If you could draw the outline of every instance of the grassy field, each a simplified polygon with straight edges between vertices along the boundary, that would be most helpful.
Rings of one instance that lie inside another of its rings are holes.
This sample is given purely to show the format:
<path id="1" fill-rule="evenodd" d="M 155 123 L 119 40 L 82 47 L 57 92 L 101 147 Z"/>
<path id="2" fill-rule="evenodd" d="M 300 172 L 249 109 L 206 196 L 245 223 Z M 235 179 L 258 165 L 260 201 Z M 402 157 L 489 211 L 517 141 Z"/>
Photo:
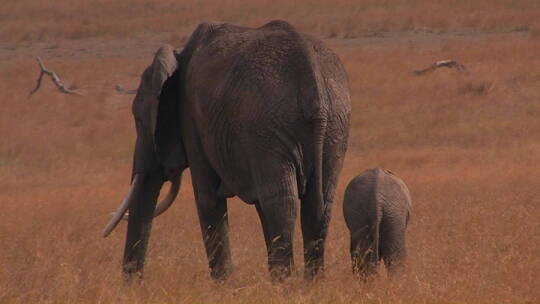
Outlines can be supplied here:
<path id="1" fill-rule="evenodd" d="M 538 25 L 540 6 L 538 1 L 489 1 L 479 0 L 424 3 L 420 1 L 363 1 L 362 5 L 350 0 L 293 2 L 277 0 L 257 2 L 226 0 L 212 7 L 201 1 L 158 1 L 150 6 L 145 0 L 113 4 L 108 1 L 57 1 L 52 4 L 42 1 L 6 1 L 0 13 L 0 237 L 0 303 L 430 303 L 538 303 L 540 299 L 540 169 L 540 43 Z M 301 236 L 297 228 L 295 250 L 298 274 L 284 284 L 274 285 L 269 281 L 262 233 L 255 209 L 233 198 L 229 204 L 233 260 L 236 268 L 230 280 L 217 286 L 209 277 L 189 176 L 184 176 L 183 189 L 170 211 L 154 221 L 144 283 L 132 286 L 122 284 L 120 269 L 125 223 L 107 239 L 100 238 L 101 230 L 127 191 L 135 132 L 131 114 L 131 96 L 117 94 L 113 86 L 135 87 L 155 48 L 146 42 L 161 40 L 180 46 L 183 38 L 201 20 L 221 20 L 256 26 L 275 18 L 288 19 L 299 28 L 320 35 L 340 55 L 349 74 L 353 95 L 353 110 L 350 145 L 339 186 L 328 240 L 326 278 L 312 284 L 302 281 Z M 347 232 L 341 212 L 342 193 L 350 178 L 375 165 L 392 170 L 408 184 L 413 198 L 413 215 L 408 231 L 408 266 L 405 278 L 389 281 L 382 274 L 366 285 L 355 281 L 350 272 Z M 41 90 L 29 97 L 39 72 L 34 56 L 41 55 L 48 67 L 58 73 L 67 84 L 74 86 L 85 95 L 76 97 L 60 94 L 46 78 Z M 466 66 L 467 70 L 441 69 L 419 77 L 411 72 L 445 58 L 454 58 Z M 122 45 L 131 45 L 126 50 L 114 51 Z"/>
<path id="2" fill-rule="evenodd" d="M 121 1 L 94 0 L 88 1 L 4 0 L 0 14 L 2 28 L 0 39 L 14 41 L 43 41 L 61 38 L 110 37 L 132 37 L 143 32 L 176 32 L 190 30 L 202 20 L 215 20 L 242 24 L 250 26 L 258 26 L 272 19 L 285 19 L 291 21 L 301 30 L 314 31 L 332 37 L 354 37 L 365 32 L 407 30 L 434 31 L 448 31 L 465 30 L 488 31 L 500 30 L 509 31 L 540 30 L 539 12 L 540 4 L 537 0 L 471 0 L 433 1 L 365 0 L 361 1 L 345 0 L 317 0 L 299 1 L 277 0 L 226 0 L 214 1 L 186 0 L 182 1 L 164 0 L 147 1 L 143 0 Z"/>

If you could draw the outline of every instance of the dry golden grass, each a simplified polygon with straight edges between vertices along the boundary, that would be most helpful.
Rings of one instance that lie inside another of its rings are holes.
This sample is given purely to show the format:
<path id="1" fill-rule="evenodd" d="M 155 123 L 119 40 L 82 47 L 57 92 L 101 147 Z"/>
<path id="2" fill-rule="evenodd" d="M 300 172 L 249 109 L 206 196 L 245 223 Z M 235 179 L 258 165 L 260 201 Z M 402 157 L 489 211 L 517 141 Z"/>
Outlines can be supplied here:
<path id="1" fill-rule="evenodd" d="M 341 55 L 350 77 L 354 99 L 350 147 L 340 181 L 328 243 L 326 278 L 313 284 L 306 284 L 299 275 L 279 286 L 271 284 L 266 270 L 265 250 L 256 210 L 234 199 L 229 204 L 234 274 L 225 284 L 217 285 L 209 279 L 189 175 L 185 179 L 179 198 L 169 212 L 155 220 L 143 284 L 125 287 L 121 281 L 120 264 L 123 249 L 124 224 L 106 240 L 99 236 L 107 219 L 127 191 L 134 132 L 130 110 L 131 97 L 114 93 L 114 83 L 135 86 L 141 70 L 152 59 L 148 56 L 49 56 L 44 62 L 68 83 L 74 83 L 86 94 L 80 98 L 59 94 L 47 80 L 43 88 L 29 99 L 27 93 L 34 85 L 38 65 L 31 58 L 0 63 L 0 303 L 539 303 L 540 293 L 540 42 L 534 35 L 418 36 L 411 42 L 398 34 L 382 39 L 332 39 L 327 42 Z M 351 178 L 369 167 L 382 166 L 396 172 L 410 186 L 415 212 L 408 230 L 408 269 L 405 278 L 389 282 L 382 275 L 368 284 L 355 283 L 349 269 L 348 234 L 341 214 L 342 191 Z M 317 18 L 329 23 L 327 16 L 300 19 L 321 11 L 338 15 L 338 23 L 354 15 L 348 12 L 352 1 L 340 1 L 334 6 L 313 0 L 311 10 L 297 12 L 292 1 L 276 5 L 273 12 L 238 1 L 223 1 L 230 9 L 211 8 L 190 1 L 191 8 L 203 11 L 193 16 L 179 11 L 179 4 L 148 6 L 145 9 L 163 13 L 163 20 L 148 28 L 157 31 L 172 29 L 169 25 L 192 26 L 197 18 L 246 21 L 247 24 L 258 25 L 280 13 L 279 17 L 299 21 L 300 27 L 315 25 Z M 532 13 L 535 2 L 494 1 L 496 13 L 482 13 L 489 1 L 458 1 L 451 7 L 413 1 L 403 15 L 416 14 L 412 7 L 428 10 L 427 22 L 410 17 L 423 26 L 436 28 L 436 21 L 452 30 L 464 26 L 486 29 L 503 21 L 500 28 L 527 25 L 522 17 Z M 70 4 L 66 1 L 55 2 L 50 10 L 45 3 L 36 1 L 32 9 L 26 1 L 8 2 L 4 12 L 32 13 L 36 23 L 49 32 L 42 38 L 72 37 L 70 25 L 84 29 L 80 23 L 86 18 L 109 28 L 102 31 L 114 37 L 123 29 L 102 21 L 114 16 L 127 21 L 127 16 L 119 15 L 113 3 L 110 11 L 96 4 Z M 467 66 L 468 75 L 454 70 L 440 70 L 424 76 L 412 76 L 412 70 L 426 66 L 439 59 L 455 58 Z M 2 31 L 2 39 L 18 39 L 29 33 L 28 39 L 39 39 L 38 29 L 16 20 L 3 20 L 13 31 Z M 429 10 L 439 7 L 452 11 L 466 7 L 476 13 L 480 24 L 466 24 L 463 16 L 430 15 Z M 128 11 L 127 29 L 146 30 L 142 25 L 145 7 L 142 1 L 135 1 Z M 370 18 L 389 25 L 383 29 L 405 29 L 402 16 L 389 22 L 392 1 L 383 2 L 380 14 Z M 297 270 L 303 270 L 298 228 L 295 242 Z M 366 16 L 378 10 L 374 0 L 364 7 Z M 379 29 L 368 21 L 359 22 L 358 29 Z M 101 30 L 91 30 L 77 37 L 101 34 Z M 84 14 L 85 18 L 72 18 L 73 14 Z M 45 16 L 59 20 L 51 23 Z"/>
<path id="2" fill-rule="evenodd" d="M 533 28 L 539 31 L 540 3 L 536 0 L 484 0 L 430 1 L 366 0 L 362 1 L 346 0 L 322 0 L 300 1 L 278 0 L 230 0 L 214 1 L 186 0 L 182 1 L 164 0 L 149 1 L 143 0 L 121 1 L 94 0 L 89 1 L 4 0 L 0 14 L 0 40 L 16 41 L 21 40 L 53 40 L 59 38 L 79 38 L 99 36 L 120 37 L 132 36 L 141 32 L 188 31 L 202 20 L 216 20 L 253 26 L 258 26 L 272 19 L 285 19 L 291 21 L 302 30 L 316 31 L 332 37 L 354 37 L 364 32 L 397 30 L 450 31 L 472 29 L 481 31 L 498 30 L 513 31 Z"/>

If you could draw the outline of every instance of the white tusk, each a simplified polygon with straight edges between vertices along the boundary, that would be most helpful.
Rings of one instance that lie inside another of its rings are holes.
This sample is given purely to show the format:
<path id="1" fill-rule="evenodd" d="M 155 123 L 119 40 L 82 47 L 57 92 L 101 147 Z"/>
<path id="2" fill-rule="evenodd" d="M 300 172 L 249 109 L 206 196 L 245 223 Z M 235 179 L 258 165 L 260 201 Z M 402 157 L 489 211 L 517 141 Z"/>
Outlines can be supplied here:
<path id="1" fill-rule="evenodd" d="M 174 181 L 173 180 L 168 193 L 164 200 L 159 203 L 156 207 L 155 211 L 154 212 L 154 217 L 156 217 L 160 215 L 164 212 L 171 206 L 179 192 L 181 181 L 181 176 L 177 177 Z"/>
<path id="2" fill-rule="evenodd" d="M 139 188 L 142 182 L 142 177 L 138 174 L 136 174 L 133 181 L 128 193 L 126 197 L 116 212 L 113 213 L 113 216 L 103 231 L 103 237 L 107 237 L 115 228 L 118 224 L 134 200 L 134 195 L 135 191 Z"/>
<path id="3" fill-rule="evenodd" d="M 172 204 L 177 196 L 178 195 L 181 183 L 181 177 L 176 178 L 178 179 L 173 180 L 168 193 L 166 197 L 158 204 L 157 204 L 153 217 L 156 217 L 160 215 L 166 211 Z M 128 211 L 123 215 L 122 220 L 128 220 L 129 218 L 129 211 Z M 112 213 L 112 215 L 116 214 L 117 213 Z"/>

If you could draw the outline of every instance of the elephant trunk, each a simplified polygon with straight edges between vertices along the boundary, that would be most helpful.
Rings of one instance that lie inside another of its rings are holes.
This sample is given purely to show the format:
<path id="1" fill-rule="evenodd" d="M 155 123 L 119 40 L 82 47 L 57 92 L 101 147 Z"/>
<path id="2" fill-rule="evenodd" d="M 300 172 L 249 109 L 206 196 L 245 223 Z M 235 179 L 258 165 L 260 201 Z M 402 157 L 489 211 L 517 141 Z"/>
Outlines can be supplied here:
<path id="1" fill-rule="evenodd" d="M 107 237 L 115 228 L 123 217 L 128 209 L 133 203 L 136 197 L 136 193 L 140 191 L 141 186 L 143 182 L 143 178 L 142 174 L 136 174 L 133 180 L 130 188 L 126 197 L 116 212 L 113 213 L 113 216 L 103 231 L 103 237 Z"/>
<path id="2" fill-rule="evenodd" d="M 166 197 L 161 201 L 157 205 L 154 212 L 153 217 L 157 217 L 163 213 L 171 206 L 178 194 L 181 184 L 181 175 L 171 180 L 171 185 L 168 193 Z M 126 211 L 121 220 L 127 221 L 129 218 L 129 211 Z M 113 213 L 113 217 L 114 215 L 117 213 Z"/>
<path id="3" fill-rule="evenodd" d="M 129 208 L 135 199 L 135 193 L 139 192 L 142 184 L 143 177 L 140 173 L 135 175 L 129 191 L 126 197 L 123 201 L 118 210 L 112 213 L 112 217 L 111 219 L 102 233 L 103 237 L 107 237 L 116 227 L 121 220 L 129 220 Z M 181 184 L 181 174 L 175 178 L 171 180 L 171 185 L 167 196 L 160 202 L 157 205 L 154 212 L 153 217 L 157 217 L 166 211 L 173 203 L 179 192 Z"/>

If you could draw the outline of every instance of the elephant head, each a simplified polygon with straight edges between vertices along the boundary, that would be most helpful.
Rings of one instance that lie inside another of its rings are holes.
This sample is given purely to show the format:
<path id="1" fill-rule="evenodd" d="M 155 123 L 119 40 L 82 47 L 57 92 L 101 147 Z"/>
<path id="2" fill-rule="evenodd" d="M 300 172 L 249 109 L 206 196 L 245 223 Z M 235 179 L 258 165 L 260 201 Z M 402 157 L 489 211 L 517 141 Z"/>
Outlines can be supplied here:
<path id="1" fill-rule="evenodd" d="M 103 232 L 104 237 L 108 236 L 122 218 L 128 218 L 127 210 L 135 204 L 149 204 L 153 206 L 155 202 L 141 202 L 146 198 L 157 197 L 164 182 L 168 180 L 172 183 L 168 194 L 164 200 L 157 205 L 154 212 L 154 217 L 164 212 L 173 202 L 179 191 L 182 171 L 187 167 L 187 163 L 183 145 L 180 135 L 180 127 L 178 117 L 180 94 L 179 86 L 180 80 L 180 74 L 175 51 L 171 46 L 165 45 L 156 52 L 152 64 L 143 72 L 140 84 L 133 102 L 132 109 L 137 132 L 137 136 L 133 158 L 132 181 L 130 189 L 126 197 L 107 225 Z M 148 194 L 149 190 L 157 193 Z"/>

